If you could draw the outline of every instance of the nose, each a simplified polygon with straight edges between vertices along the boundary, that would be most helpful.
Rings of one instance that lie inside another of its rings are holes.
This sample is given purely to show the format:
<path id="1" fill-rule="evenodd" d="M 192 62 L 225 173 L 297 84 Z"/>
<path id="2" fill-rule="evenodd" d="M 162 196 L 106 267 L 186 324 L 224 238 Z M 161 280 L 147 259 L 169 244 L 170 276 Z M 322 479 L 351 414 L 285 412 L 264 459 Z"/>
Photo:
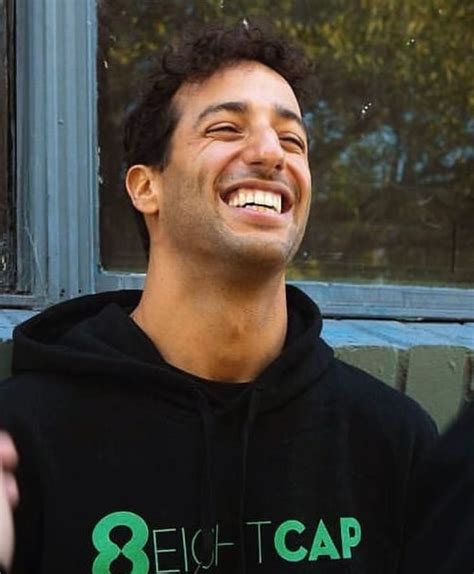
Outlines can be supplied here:
<path id="1" fill-rule="evenodd" d="M 258 166 L 270 172 L 274 170 L 279 171 L 283 169 L 285 162 L 285 153 L 277 134 L 273 129 L 267 128 L 262 128 L 250 135 L 247 144 L 244 149 L 242 156 L 246 164 L 253 166 Z"/>

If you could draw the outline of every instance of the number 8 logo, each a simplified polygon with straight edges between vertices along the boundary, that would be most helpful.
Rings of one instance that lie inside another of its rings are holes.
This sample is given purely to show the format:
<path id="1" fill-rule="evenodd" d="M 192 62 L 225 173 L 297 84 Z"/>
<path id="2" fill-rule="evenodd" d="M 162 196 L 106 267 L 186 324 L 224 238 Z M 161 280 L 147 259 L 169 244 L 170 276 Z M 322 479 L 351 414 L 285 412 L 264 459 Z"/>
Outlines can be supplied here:
<path id="1" fill-rule="evenodd" d="M 111 574 L 110 568 L 113 561 L 122 555 L 131 561 L 133 566 L 130 574 L 148 574 L 149 570 L 149 560 L 143 549 L 148 540 L 149 534 L 147 525 L 141 517 L 133 513 L 125 511 L 119 511 L 108 515 L 101 519 L 94 528 L 92 535 L 92 539 L 94 546 L 99 553 L 94 561 L 92 569 L 92 574 Z M 132 533 L 131 539 L 121 548 L 110 539 L 110 535 L 114 528 L 124 526 L 129 528 Z"/>

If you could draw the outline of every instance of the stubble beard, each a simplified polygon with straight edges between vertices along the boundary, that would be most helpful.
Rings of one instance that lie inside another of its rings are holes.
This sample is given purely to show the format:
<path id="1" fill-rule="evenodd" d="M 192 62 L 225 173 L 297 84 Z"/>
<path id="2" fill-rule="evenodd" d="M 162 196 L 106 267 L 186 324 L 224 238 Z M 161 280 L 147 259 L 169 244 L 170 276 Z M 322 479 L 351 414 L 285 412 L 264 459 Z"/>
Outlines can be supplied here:
<path id="1" fill-rule="evenodd" d="M 198 274 L 200 269 L 203 276 L 209 273 L 213 275 L 223 274 L 235 281 L 242 280 L 269 278 L 282 275 L 294 257 L 303 239 L 307 217 L 299 228 L 295 224 L 284 239 L 269 236 L 265 237 L 265 231 L 261 230 L 252 231 L 247 234 L 237 233 L 230 228 L 214 209 L 206 207 L 208 203 L 200 190 L 205 189 L 205 179 L 200 177 L 196 185 L 187 181 L 176 194 L 173 205 L 169 211 L 166 224 L 177 254 L 181 257 L 186 265 L 194 268 Z M 194 197 L 194 202 L 188 199 Z"/>

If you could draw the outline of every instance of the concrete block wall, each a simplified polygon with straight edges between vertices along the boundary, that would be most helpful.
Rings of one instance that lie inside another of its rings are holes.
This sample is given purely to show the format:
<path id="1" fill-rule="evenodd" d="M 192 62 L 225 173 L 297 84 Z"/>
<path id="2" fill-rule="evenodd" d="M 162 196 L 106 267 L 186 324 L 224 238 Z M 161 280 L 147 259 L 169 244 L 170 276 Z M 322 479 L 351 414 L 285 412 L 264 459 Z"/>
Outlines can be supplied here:
<path id="1" fill-rule="evenodd" d="M 446 428 L 466 402 L 474 398 L 474 323 L 459 324 L 447 323 L 408 323 L 392 321 L 346 320 L 326 320 L 323 335 L 334 348 L 338 357 L 374 375 L 393 387 L 417 400 L 432 416 L 441 431 Z"/>
<path id="2" fill-rule="evenodd" d="M 342 319 L 338 320 L 324 320 L 323 336 L 329 344 L 333 346 L 338 357 L 372 374 L 386 383 L 417 400 L 432 416 L 442 431 L 450 423 L 464 403 L 474 397 L 474 323 L 414 323 L 391 321 Z M 14 326 L 32 315 L 32 311 L 1 310 L 0 315 L 0 380 L 10 374 L 11 352 L 11 334 Z"/>

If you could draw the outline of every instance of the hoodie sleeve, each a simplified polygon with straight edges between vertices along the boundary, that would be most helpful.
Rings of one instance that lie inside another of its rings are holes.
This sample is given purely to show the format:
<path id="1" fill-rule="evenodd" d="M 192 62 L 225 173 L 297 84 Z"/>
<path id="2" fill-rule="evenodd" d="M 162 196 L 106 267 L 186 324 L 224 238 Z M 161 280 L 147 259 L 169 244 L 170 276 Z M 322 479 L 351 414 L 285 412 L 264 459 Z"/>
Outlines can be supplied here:
<path id="1" fill-rule="evenodd" d="M 473 402 L 441 438 L 434 449 L 422 462 L 415 476 L 410 495 L 411 529 L 408 541 L 402 574 L 417 574 L 421 572 L 430 572 L 430 574 L 471 574 L 474 570 L 474 404 Z"/>
<path id="2" fill-rule="evenodd" d="M 35 422 L 33 418 L 27 414 L 30 409 L 22 407 L 21 395 L 17 396 L 15 379 L 10 379 L 0 383 L 0 428 L 9 432 L 15 443 L 19 457 L 19 464 L 16 474 L 20 495 L 20 502 L 14 514 L 15 530 L 15 552 L 11 574 L 41 574 L 41 568 L 41 518 L 40 485 L 41 481 L 37 466 L 38 447 L 35 443 L 38 435 L 34 431 Z"/>
<path id="3" fill-rule="evenodd" d="M 402 537 L 400 544 L 399 567 L 398 571 L 402 574 L 401 566 L 406 547 L 416 526 L 414 518 L 413 495 L 418 476 L 424 462 L 435 446 L 439 436 L 436 424 L 430 416 L 417 404 L 412 401 L 408 409 L 411 414 L 411 432 L 407 434 L 410 444 L 409 446 L 400 444 L 396 455 L 400 462 L 408 459 L 408 463 L 401 472 L 400 481 L 404 482 L 404 486 L 401 490 L 403 497 L 400 501 L 400 506 L 398 510 Z M 417 574 L 426 570 L 422 569 Z"/>

